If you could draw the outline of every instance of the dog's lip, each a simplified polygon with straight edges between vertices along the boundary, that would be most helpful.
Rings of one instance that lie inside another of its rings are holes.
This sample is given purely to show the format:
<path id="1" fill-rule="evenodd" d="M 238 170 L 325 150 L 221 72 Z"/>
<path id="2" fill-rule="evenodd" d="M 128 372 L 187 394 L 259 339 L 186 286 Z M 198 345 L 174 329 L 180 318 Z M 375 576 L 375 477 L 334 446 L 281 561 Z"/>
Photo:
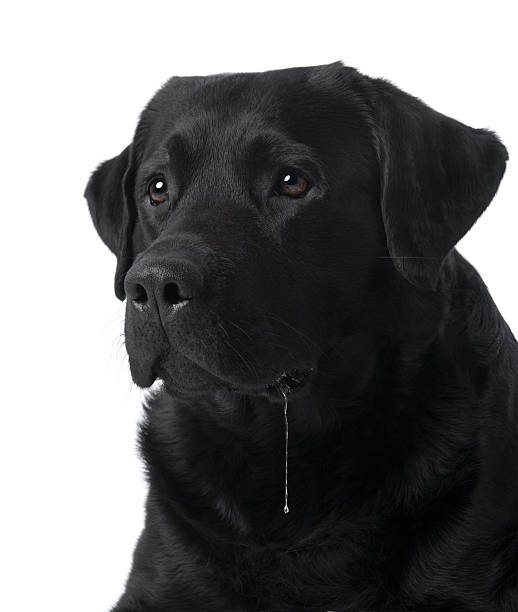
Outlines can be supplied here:
<path id="1" fill-rule="evenodd" d="M 283 372 L 273 383 L 267 386 L 268 389 L 274 389 L 286 395 L 295 391 L 303 387 L 308 380 L 312 373 L 313 368 L 294 368 L 294 369 Z"/>
<path id="2" fill-rule="evenodd" d="M 248 395 L 263 395 L 279 397 L 297 392 L 304 387 L 311 377 L 314 371 L 314 367 L 306 365 L 299 365 L 293 368 L 287 368 L 271 382 L 263 383 L 257 383 L 253 385 L 243 384 L 236 384 L 227 380 L 204 368 L 198 364 L 209 376 L 211 380 L 207 384 L 205 389 L 200 389 L 200 391 L 216 390 L 218 388 L 224 388 L 234 393 Z M 163 381 L 164 387 L 170 387 L 178 391 L 180 390 L 175 383 L 173 378 L 168 375 L 167 371 L 163 370 L 155 360 L 152 370 L 153 372 L 152 380 L 149 385 L 144 385 L 148 388 L 152 386 L 157 379 Z"/>
<path id="3" fill-rule="evenodd" d="M 313 372 L 313 367 L 298 367 L 285 370 L 275 379 L 271 382 L 261 386 L 254 387 L 253 389 L 243 388 L 239 386 L 230 386 L 229 389 L 236 393 L 270 395 L 281 396 L 282 394 L 286 395 L 297 392 L 304 387 L 310 378 Z"/>

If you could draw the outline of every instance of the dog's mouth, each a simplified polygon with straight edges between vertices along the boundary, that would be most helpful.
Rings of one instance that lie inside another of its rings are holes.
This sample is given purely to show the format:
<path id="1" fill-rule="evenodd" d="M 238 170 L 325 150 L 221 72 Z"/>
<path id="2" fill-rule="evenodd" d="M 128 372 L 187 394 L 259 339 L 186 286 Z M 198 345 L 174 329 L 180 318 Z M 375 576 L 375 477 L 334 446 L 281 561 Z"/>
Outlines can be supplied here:
<path id="1" fill-rule="evenodd" d="M 287 396 L 296 393 L 306 386 L 314 371 L 314 367 L 301 366 L 284 371 L 279 376 L 269 383 L 241 384 L 230 384 L 218 375 L 207 371 L 205 375 L 210 375 L 210 380 L 198 380 L 194 386 L 186 388 L 171 374 L 172 369 L 158 365 L 152 368 L 152 375 L 144 386 L 149 388 L 157 380 L 161 380 L 166 388 L 174 394 L 198 394 L 206 392 L 212 392 L 222 387 L 236 394 L 251 395 L 262 395 L 274 400 L 281 400 L 283 396 Z M 198 366 L 200 373 L 202 369 Z"/>
<path id="2" fill-rule="evenodd" d="M 297 368 L 292 370 L 285 372 L 280 376 L 271 384 L 267 386 L 267 390 L 287 395 L 301 389 L 308 381 L 312 373 L 312 368 L 297 369 Z"/>
<path id="3" fill-rule="evenodd" d="M 265 395 L 273 399 L 281 399 L 283 395 L 287 396 L 301 390 L 308 382 L 313 372 L 313 368 L 297 368 L 285 372 L 271 383 L 263 387 L 260 387 L 255 390 L 236 386 L 227 387 L 228 390 L 235 393 Z M 156 378 L 153 384 L 146 388 L 149 390 L 158 389 L 164 384 L 167 388 L 169 382 L 168 377 L 163 375 Z M 178 392 L 178 390 L 175 385 L 175 391 Z"/>
<path id="4" fill-rule="evenodd" d="M 279 399 L 283 395 L 287 396 L 300 390 L 305 386 L 312 374 L 314 368 L 297 368 L 284 372 L 272 382 L 264 386 L 253 389 L 248 389 L 235 386 L 228 388 L 235 393 L 266 395 L 271 398 L 275 398 Z"/>

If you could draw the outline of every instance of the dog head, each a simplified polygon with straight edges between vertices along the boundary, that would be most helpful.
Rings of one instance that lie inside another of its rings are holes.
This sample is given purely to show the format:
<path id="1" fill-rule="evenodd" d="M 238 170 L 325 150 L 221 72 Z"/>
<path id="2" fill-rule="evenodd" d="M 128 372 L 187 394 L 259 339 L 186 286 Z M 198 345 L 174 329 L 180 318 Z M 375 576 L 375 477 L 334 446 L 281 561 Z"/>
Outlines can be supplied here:
<path id="1" fill-rule="evenodd" d="M 335 339 L 370 320 L 395 292 L 433 297 L 445 259 L 491 201 L 503 174 L 508 153 L 490 131 L 473 129 L 435 111 L 385 81 L 368 78 L 338 62 L 332 65 L 254 73 L 171 79 L 152 99 L 140 118 L 132 143 L 117 157 L 103 163 L 92 175 L 85 193 L 97 232 L 117 257 L 115 291 L 120 300 L 126 298 L 126 342 L 134 382 L 147 387 L 159 376 L 173 394 L 209 393 L 222 388 L 258 394 L 281 382 L 294 388 L 303 382 Z"/>

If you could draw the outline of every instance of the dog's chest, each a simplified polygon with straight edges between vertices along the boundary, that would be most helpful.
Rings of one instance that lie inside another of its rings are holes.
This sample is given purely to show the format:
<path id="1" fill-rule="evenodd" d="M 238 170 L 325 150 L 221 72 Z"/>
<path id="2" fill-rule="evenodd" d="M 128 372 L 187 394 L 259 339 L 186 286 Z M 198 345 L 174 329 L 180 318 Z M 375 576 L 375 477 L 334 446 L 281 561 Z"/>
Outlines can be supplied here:
<path id="1" fill-rule="evenodd" d="M 298 612 L 303 609 L 324 612 L 342 609 L 382 609 L 391 598 L 382 578 L 383 571 L 375 558 L 355 545 L 339 545 L 335 546 L 308 548 L 286 552 L 271 551 L 265 550 L 260 552 L 239 554 L 230 576 L 232 591 L 237 592 L 244 592 L 252 603 L 252 609 Z"/>

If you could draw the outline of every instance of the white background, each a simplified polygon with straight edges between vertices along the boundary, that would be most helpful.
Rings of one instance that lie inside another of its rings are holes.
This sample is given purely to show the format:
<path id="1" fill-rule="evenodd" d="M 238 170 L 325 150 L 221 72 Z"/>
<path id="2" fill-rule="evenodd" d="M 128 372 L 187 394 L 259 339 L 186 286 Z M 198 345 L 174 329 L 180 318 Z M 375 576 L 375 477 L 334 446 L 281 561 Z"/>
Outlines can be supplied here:
<path id="1" fill-rule="evenodd" d="M 511 161 L 496 199 L 459 248 L 477 266 L 514 333 L 518 330 L 517 256 L 518 252 L 518 176 L 516 162 L 518 148 L 516 70 L 517 40 L 511 2 L 317 2 L 118 2 L 97 2 L 12 2 L 0 17 L 0 56 L 2 60 L 1 167 L 1 333 L 2 415 L 0 429 L 1 511 L 0 530 L 0 608 L 7 611 L 106 612 L 122 591 L 133 546 L 142 525 L 145 487 L 134 441 L 141 394 L 132 387 L 121 342 L 123 308 L 111 291 L 115 260 L 95 234 L 82 193 L 89 174 L 100 161 L 115 155 L 130 142 L 139 112 L 156 89 L 172 74 L 184 75 L 257 70 L 332 62 L 339 59 L 372 76 L 384 76 L 442 112 L 473 126 L 495 129 L 509 149 Z"/>

